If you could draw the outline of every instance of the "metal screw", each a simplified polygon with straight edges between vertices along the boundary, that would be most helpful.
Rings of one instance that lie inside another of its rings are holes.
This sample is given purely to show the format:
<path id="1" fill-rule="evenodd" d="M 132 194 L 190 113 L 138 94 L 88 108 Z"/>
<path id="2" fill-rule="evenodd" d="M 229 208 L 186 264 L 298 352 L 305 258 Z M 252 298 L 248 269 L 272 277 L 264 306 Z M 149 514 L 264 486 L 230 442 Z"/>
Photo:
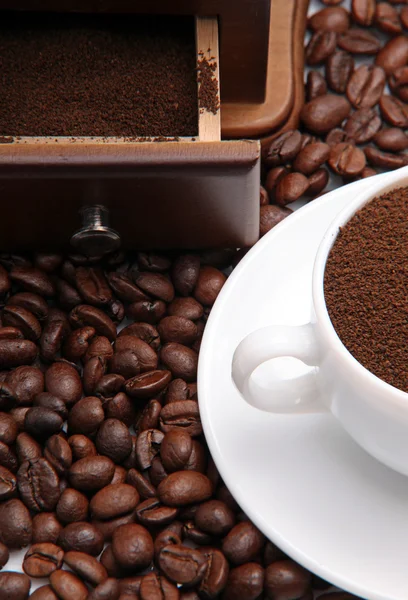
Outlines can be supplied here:
<path id="1" fill-rule="evenodd" d="M 119 248 L 121 242 L 119 234 L 108 225 L 108 220 L 109 212 L 103 205 L 89 205 L 81 208 L 80 213 L 82 217 L 82 228 L 75 232 L 71 238 L 71 244 L 81 253 L 87 256 L 99 256 L 113 251 Z"/>

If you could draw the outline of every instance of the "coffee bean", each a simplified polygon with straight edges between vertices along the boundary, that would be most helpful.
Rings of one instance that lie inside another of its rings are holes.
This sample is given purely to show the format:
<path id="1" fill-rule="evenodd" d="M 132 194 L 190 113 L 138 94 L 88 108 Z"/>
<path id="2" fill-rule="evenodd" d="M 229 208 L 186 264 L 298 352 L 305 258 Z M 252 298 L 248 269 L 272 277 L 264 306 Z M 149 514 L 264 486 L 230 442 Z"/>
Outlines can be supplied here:
<path id="1" fill-rule="evenodd" d="M 18 328 L 14 327 L 0 327 L 0 340 L 7 339 L 24 339 L 24 335 L 22 333 Z"/>
<path id="2" fill-rule="evenodd" d="M 2 569 L 7 563 L 9 559 L 9 551 L 6 545 L 1 542 L 0 543 L 0 569 Z"/>
<path id="3" fill-rule="evenodd" d="M 114 484 L 125 483 L 126 481 L 127 472 L 126 468 L 122 467 L 123 466 L 116 465 L 114 475 L 111 482 L 112 486 Z"/>
<path id="4" fill-rule="evenodd" d="M 32 545 L 25 555 L 23 563 L 23 569 L 26 574 L 33 578 L 44 577 L 48 577 L 56 570 L 61 568 L 64 556 L 64 552 L 57 546 L 51 543 L 41 543 Z"/>
<path id="5" fill-rule="evenodd" d="M 78 401 L 81 397 L 83 392 L 81 379 L 78 373 L 74 367 L 64 362 L 58 362 L 51 365 L 47 370 L 45 374 L 45 383 L 46 391 L 62 399 L 66 404 L 71 405 Z"/>
<path id="6" fill-rule="evenodd" d="M 97 559 L 82 552 L 70 551 L 64 555 L 64 563 L 78 576 L 87 583 L 96 586 L 105 581 L 108 577 L 106 570 Z"/>
<path id="7" fill-rule="evenodd" d="M 62 265 L 63 258 L 60 254 L 52 253 L 36 252 L 34 259 L 34 263 L 37 268 L 48 273 L 52 273 Z"/>
<path id="8" fill-rule="evenodd" d="M 316 196 L 322 192 L 327 185 L 329 180 L 329 174 L 326 168 L 321 168 L 308 177 L 309 182 L 309 187 L 306 193 L 307 196 L 312 196 L 312 197 Z"/>
<path id="9" fill-rule="evenodd" d="M 4 571 L 0 573 L 0 600 L 26 600 L 29 596 L 31 582 L 28 576 L 23 574 L 10 571 Z"/>
<path id="10" fill-rule="evenodd" d="M 108 304 L 112 299 L 112 294 L 107 282 L 101 269 L 89 267 L 78 267 L 76 270 L 76 285 L 80 294 L 86 303 L 96 306 L 103 306 Z"/>
<path id="11" fill-rule="evenodd" d="M 398 68 L 406 65 L 408 61 L 408 38 L 404 35 L 400 35 L 388 41 L 382 49 L 378 53 L 374 62 L 379 66 L 383 68 L 387 75 L 391 74 Z"/>
<path id="12" fill-rule="evenodd" d="M 84 359 L 85 364 L 93 358 L 97 357 L 105 360 L 106 364 L 113 356 L 113 349 L 111 343 L 107 337 L 103 336 L 97 336 L 92 339 L 89 345 L 88 349 L 85 354 Z"/>
<path id="13" fill-rule="evenodd" d="M 264 581 L 264 570 L 258 563 L 247 563 L 230 570 L 226 586 L 224 591 L 223 600 L 234 600 L 238 597 L 242 600 L 257 600 L 262 593 Z"/>
<path id="14" fill-rule="evenodd" d="M 89 343 L 95 337 L 95 329 L 92 327 L 83 327 L 72 332 L 65 341 L 62 350 L 63 356 L 68 360 L 74 362 L 79 361 L 86 353 L 89 347 Z"/>
<path id="15" fill-rule="evenodd" d="M 36 359 L 38 352 L 37 346 L 32 342 L 28 340 L 16 339 L 0 339 L 0 369 L 9 369 L 26 364 L 31 364 Z"/>
<path id="16" fill-rule="evenodd" d="M 158 358 L 157 354 L 148 343 L 133 335 L 128 335 L 119 337 L 115 343 L 115 354 L 113 358 L 114 359 L 116 354 L 125 351 L 132 351 L 135 355 L 141 372 L 149 371 L 157 369 L 158 362 Z M 111 370 L 114 372 L 119 372 L 126 377 L 126 375 L 120 371 L 116 371 L 111 360 Z"/>
<path id="17" fill-rule="evenodd" d="M 192 445 L 192 451 L 188 460 L 183 470 L 196 471 L 205 474 L 207 466 L 207 458 L 206 451 L 201 443 L 197 440 L 193 440 Z"/>
<path id="18" fill-rule="evenodd" d="M 164 344 L 168 342 L 174 342 L 186 345 L 190 345 L 197 339 L 197 327 L 194 322 L 183 317 L 175 316 L 168 316 L 161 321 L 158 327 L 162 342 Z"/>
<path id="19" fill-rule="evenodd" d="M 223 502 L 219 500 L 209 500 L 198 507 L 195 516 L 195 524 L 203 531 L 212 535 L 218 536 L 222 536 L 228 533 L 232 529 L 235 524 L 235 517 L 233 511 Z"/>
<path id="20" fill-rule="evenodd" d="M 328 158 L 330 149 L 327 144 L 320 142 L 316 142 L 308 145 L 302 150 L 298 154 L 293 164 L 293 168 L 297 171 L 299 171 L 305 175 L 310 175 L 318 169 Z"/>
<path id="21" fill-rule="evenodd" d="M 16 473 L 18 469 L 18 460 L 16 455 L 14 451 L 9 448 L 4 442 L 0 442 L 0 465 L 14 473 Z"/>
<path id="22" fill-rule="evenodd" d="M 63 420 L 61 416 L 53 410 L 42 407 L 32 407 L 26 412 L 24 423 L 26 431 L 34 437 L 41 439 L 45 439 L 59 432 L 62 428 L 63 424 Z"/>
<path id="23" fill-rule="evenodd" d="M 112 479 L 114 473 L 115 465 L 113 461 L 106 456 L 88 456 L 73 463 L 69 470 L 69 478 L 72 486 L 76 489 L 83 491 L 96 491 L 108 485 Z"/>
<path id="24" fill-rule="evenodd" d="M 77 490 L 72 488 L 67 488 L 62 493 L 56 507 L 56 514 L 60 522 L 66 524 L 80 521 L 84 521 L 87 519 L 88 515 L 89 502 L 86 496 Z"/>
<path id="25" fill-rule="evenodd" d="M 181 316 L 189 319 L 193 321 L 196 321 L 202 317 L 203 313 L 203 306 L 196 300 L 192 297 L 184 298 L 180 298 L 176 297 L 168 306 L 168 315 L 173 316 Z"/>
<path id="26" fill-rule="evenodd" d="M 152 325 L 148 323 L 134 323 L 122 329 L 119 334 L 118 339 L 125 336 L 129 335 L 134 336 L 140 339 L 149 345 L 153 350 L 157 350 L 160 345 L 160 337 L 156 328 Z"/>
<path id="27" fill-rule="evenodd" d="M 214 548 L 200 550 L 207 560 L 206 570 L 198 589 L 201 597 L 210 600 L 217 598 L 225 587 L 228 579 L 229 571 L 228 563 L 222 552 Z"/>
<path id="28" fill-rule="evenodd" d="M 311 574 L 291 560 L 284 560 L 270 564 L 265 570 L 265 579 L 264 588 L 267 598 L 301 598 L 310 591 L 311 579 Z"/>
<path id="29" fill-rule="evenodd" d="M 162 431 L 166 433 L 172 430 L 180 429 L 187 432 L 190 436 L 194 437 L 200 435 L 202 432 L 202 427 L 200 418 L 198 405 L 196 401 L 190 400 L 186 400 L 184 401 L 172 402 L 163 407 L 160 413 L 160 427 Z"/>
<path id="30" fill-rule="evenodd" d="M 196 300 L 205 306 L 212 306 L 214 303 L 226 280 L 226 276 L 222 272 L 215 268 L 210 266 L 205 266 L 200 269 L 198 280 L 194 293 Z"/>
<path id="31" fill-rule="evenodd" d="M 88 597 L 88 590 L 83 582 L 76 576 L 68 571 L 62 570 L 58 570 L 50 575 L 50 583 L 53 590 L 57 595 L 60 600 L 71 600 L 75 597 L 75 600 L 86 600 Z"/>
<path id="32" fill-rule="evenodd" d="M 104 375 L 107 368 L 107 364 L 105 359 L 100 357 L 94 357 L 87 362 L 84 367 L 83 372 L 83 385 L 85 394 L 89 396 L 94 395 L 97 386 L 99 382 Z"/>
<path id="33" fill-rule="evenodd" d="M 402 27 L 397 9 L 386 2 L 379 2 L 376 6 L 374 17 L 374 21 L 376 26 L 382 31 L 391 35 L 396 35 L 402 31 Z"/>
<path id="34" fill-rule="evenodd" d="M 387 129 L 381 129 L 374 137 L 374 141 L 377 146 L 382 150 L 392 152 L 400 152 L 408 149 L 408 137 L 401 129 L 397 128 L 391 128 Z"/>
<path id="35" fill-rule="evenodd" d="M 74 435 L 69 437 L 68 442 L 71 448 L 73 456 L 73 460 L 76 461 L 87 457 L 96 456 L 97 452 L 93 442 L 83 435 Z"/>
<path id="36" fill-rule="evenodd" d="M 91 591 L 88 597 L 88 600 L 118 600 L 120 595 L 119 583 L 116 579 L 108 578 L 102 583 L 98 585 L 95 589 Z"/>
<path id="37" fill-rule="evenodd" d="M 43 407 L 54 411 L 61 416 L 64 421 L 68 418 L 68 410 L 64 402 L 59 398 L 47 392 L 42 392 L 35 395 L 33 402 L 33 406 Z"/>
<path id="38" fill-rule="evenodd" d="M 135 468 L 137 465 L 136 447 L 137 437 L 136 435 L 131 435 L 131 451 L 127 458 L 122 462 L 122 466 L 126 468 L 127 469 Z"/>
<path id="39" fill-rule="evenodd" d="M 133 486 L 123 483 L 113 484 L 107 486 L 95 494 L 90 503 L 91 514 L 94 519 L 103 520 L 113 519 L 133 511 L 139 502 L 139 495 L 137 491 Z"/>
<path id="40" fill-rule="evenodd" d="M 36 544 L 47 543 L 56 544 L 60 532 L 63 528 L 56 517 L 55 513 L 47 513 L 40 513 L 34 516 L 32 523 L 32 542 Z"/>
<path id="41" fill-rule="evenodd" d="M 71 312 L 69 317 L 71 325 L 76 328 L 81 327 L 89 326 L 94 328 L 98 336 L 102 336 L 107 337 L 110 341 L 114 341 L 116 338 L 116 327 L 108 315 L 98 308 L 83 303 L 82 305 L 76 306 Z"/>
<path id="42" fill-rule="evenodd" d="M 166 303 L 160 300 L 137 302 L 128 305 L 127 310 L 127 316 L 135 320 L 149 323 L 153 325 L 160 321 L 166 313 Z"/>
<path id="43" fill-rule="evenodd" d="M 98 529 L 104 537 L 104 542 L 111 542 L 113 533 L 116 529 L 121 526 L 135 523 L 137 519 L 135 511 L 113 519 L 104 521 L 94 520 L 92 522 Z"/>
<path id="44" fill-rule="evenodd" d="M 12 416 L 15 421 L 17 425 L 19 433 L 20 432 L 22 432 L 24 428 L 24 424 L 25 416 L 29 409 L 29 407 L 14 407 L 16 408 L 12 408 L 9 412 L 10 416 Z"/>
<path id="45" fill-rule="evenodd" d="M 141 470 L 144 470 L 150 468 L 153 458 L 160 452 L 160 445 L 165 435 L 160 431 L 156 429 L 149 429 L 140 433 L 137 439 L 136 446 L 136 453 L 138 464 Z"/>
<path id="46" fill-rule="evenodd" d="M 169 545 L 161 550 L 158 560 L 159 566 L 166 576 L 173 582 L 192 586 L 200 582 L 205 573 L 207 565 L 207 558 L 198 550 L 181 545 Z"/>
<path id="47" fill-rule="evenodd" d="M 277 184 L 275 194 L 275 200 L 278 205 L 285 206 L 298 199 L 308 190 L 308 180 L 306 176 L 301 173 L 292 172 L 282 177 Z"/>
<path id="48" fill-rule="evenodd" d="M 48 275 L 42 271 L 36 268 L 19 266 L 14 266 L 10 272 L 10 278 L 16 285 L 26 291 L 34 293 L 45 297 L 49 297 L 55 295 L 55 289 Z"/>
<path id="49" fill-rule="evenodd" d="M 269 205 L 267 206 L 261 207 L 260 216 L 260 235 L 261 237 L 269 231 L 276 225 L 292 213 L 293 211 L 289 208 L 285 206 L 282 207 L 274 205 Z"/>
<path id="50" fill-rule="evenodd" d="M 12 499 L 5 502 L 0 503 L 0 541 L 10 549 L 18 549 L 28 545 L 31 541 L 32 537 L 32 520 L 29 511 L 19 499 Z"/>
<path id="51" fill-rule="evenodd" d="M 388 83 L 391 91 L 393 94 L 398 96 L 402 101 L 407 102 L 408 100 L 408 67 L 404 66 L 397 69 L 392 73 L 390 74 Z"/>
<path id="52" fill-rule="evenodd" d="M 341 143 L 331 148 L 328 163 L 331 169 L 337 174 L 346 177 L 352 177 L 361 173 L 366 164 L 366 159 L 363 151 L 357 148 L 353 144 L 347 143 Z"/>
<path id="53" fill-rule="evenodd" d="M 103 565 L 107 572 L 109 577 L 121 578 L 124 577 L 125 573 L 124 569 L 119 564 L 115 557 L 114 557 L 111 543 L 105 547 L 105 548 L 101 555 L 100 560 L 101 564 Z"/>
<path id="54" fill-rule="evenodd" d="M 70 311 L 77 306 L 82 303 L 82 299 L 79 295 L 76 289 L 65 280 L 54 276 L 54 282 L 58 299 L 58 302 L 61 308 L 65 310 Z"/>
<path id="55" fill-rule="evenodd" d="M 134 278 L 134 283 L 146 293 L 156 298 L 165 302 L 171 302 L 173 299 L 175 294 L 173 285 L 169 279 L 160 273 L 147 273 L 139 272 Z"/>
<path id="56" fill-rule="evenodd" d="M 125 378 L 121 375 L 112 373 L 101 376 L 95 388 L 95 393 L 96 395 L 104 398 L 109 399 L 118 394 L 122 388 L 125 382 Z M 116 416 L 114 415 L 108 415 L 111 416 Z"/>
<path id="57" fill-rule="evenodd" d="M 125 351 L 115 352 L 113 357 L 110 362 L 110 369 L 115 373 L 121 375 L 124 379 L 128 379 L 139 374 L 141 370 L 140 364 L 137 356 L 135 352 L 131 350 L 123 350 Z"/>
<path id="58" fill-rule="evenodd" d="M 60 435 L 54 435 L 47 440 L 44 452 L 44 458 L 46 458 L 54 468 L 59 476 L 63 476 L 72 464 L 72 451 L 67 441 Z"/>
<path id="59" fill-rule="evenodd" d="M 166 370 L 157 370 L 138 375 L 125 382 L 125 392 L 130 396 L 135 398 L 146 399 L 154 397 L 165 388 L 171 379 L 171 372 Z"/>
<path id="60" fill-rule="evenodd" d="M 329 31 L 319 30 L 314 33 L 306 47 L 305 55 L 307 64 L 312 66 L 324 63 L 336 49 L 337 35 L 334 31 Z"/>
<path id="61" fill-rule="evenodd" d="M 18 471 L 17 476 L 18 490 L 23 501 L 29 509 L 36 512 L 47 511 L 52 511 L 55 507 L 58 501 L 60 495 L 58 475 L 50 463 L 45 458 L 34 458 L 26 461 L 22 463 Z"/>
<path id="62" fill-rule="evenodd" d="M 194 254 L 185 254 L 177 258 L 173 265 L 172 272 L 172 279 L 176 292 L 182 296 L 187 296 L 192 293 L 197 282 L 200 268 L 200 258 Z"/>
<path id="63" fill-rule="evenodd" d="M 308 27 L 313 31 L 330 31 L 338 33 L 344 33 L 349 27 L 349 14 L 343 7 L 328 7 L 320 10 L 312 15 L 308 20 Z"/>
<path id="64" fill-rule="evenodd" d="M 124 423 L 129 427 L 134 423 L 136 416 L 136 411 L 134 406 L 132 402 L 128 396 L 124 392 L 119 392 L 111 399 L 104 403 L 104 407 L 105 413 L 107 418 L 112 418 L 120 420 Z"/>
<path id="65" fill-rule="evenodd" d="M 0 502 L 8 499 L 15 495 L 16 490 L 17 486 L 17 481 L 15 475 L 10 471 L 6 468 L 0 465 Z"/>
<path id="66" fill-rule="evenodd" d="M 13 444 L 17 437 L 18 431 L 17 424 L 11 415 L 6 413 L 0 412 L 0 441 L 8 445 Z"/>
<path id="67" fill-rule="evenodd" d="M 350 115 L 344 126 L 344 131 L 346 132 L 348 141 L 352 141 L 358 144 L 365 143 L 372 139 L 381 127 L 381 120 L 377 112 L 371 108 L 361 108 Z"/>
<path id="68" fill-rule="evenodd" d="M 337 42 L 339 47 L 353 54 L 373 55 L 378 53 L 381 47 L 381 42 L 377 37 L 368 31 L 356 28 L 352 28 L 347 31 L 339 35 Z M 379 63 L 378 62 L 379 66 L 384 66 Z"/>
<path id="69" fill-rule="evenodd" d="M 126 481 L 135 488 L 138 492 L 142 500 L 156 496 L 156 489 L 140 472 L 135 469 L 130 469 L 127 474 Z"/>
<path id="70" fill-rule="evenodd" d="M 277 184 L 280 179 L 289 172 L 287 168 L 283 166 L 279 166 L 271 169 L 268 173 L 265 181 L 265 185 L 266 189 L 272 198 L 274 198 L 274 192 Z M 318 76 L 322 77 L 320 73 L 314 72 L 310 72 L 309 75 L 312 73 L 317 73 Z"/>
<path id="71" fill-rule="evenodd" d="M 340 125 L 350 112 L 350 105 L 346 98 L 330 94 L 320 96 L 305 104 L 300 113 L 300 117 L 307 129 L 316 134 L 323 134 Z"/>
<path id="72" fill-rule="evenodd" d="M 140 600 L 179 600 L 180 596 L 179 591 L 176 586 L 169 582 L 163 575 L 152 572 L 143 577 L 140 588 Z"/>
<path id="73" fill-rule="evenodd" d="M 152 537 L 144 527 L 136 524 L 131 524 L 118 527 L 113 534 L 112 539 L 112 551 L 115 558 L 121 567 L 129 569 L 141 570 L 149 566 L 153 558 L 154 549 Z"/>
<path id="74" fill-rule="evenodd" d="M 28 267 L 32 267 L 32 262 L 25 256 L 14 254 L 0 253 L 0 262 L 7 270 L 11 270 L 14 266 Z"/>
<path id="75" fill-rule="evenodd" d="M 41 336 L 40 343 L 41 358 L 46 362 L 51 362 L 55 360 L 60 352 L 64 340 L 68 334 L 65 323 L 61 320 L 52 320 L 48 319 L 45 325 Z"/>
<path id="76" fill-rule="evenodd" d="M 93 395 L 79 400 L 71 409 L 68 419 L 68 429 L 70 434 L 82 434 L 90 436 L 94 435 L 104 420 L 105 416 L 101 400 Z"/>
<path id="77" fill-rule="evenodd" d="M 41 321 L 47 318 L 48 312 L 48 305 L 44 298 L 43 298 L 37 294 L 26 292 L 20 292 L 22 293 L 17 293 L 10 297 L 6 304 L 9 306 L 17 306 L 22 308 L 28 311 L 34 315 L 37 319 Z"/>
<path id="78" fill-rule="evenodd" d="M 131 436 L 127 426 L 117 419 L 107 419 L 100 425 L 95 442 L 97 450 L 100 454 L 108 457 L 116 463 L 121 463 L 131 453 L 132 445 Z"/>
<path id="79" fill-rule="evenodd" d="M 160 457 L 167 472 L 172 472 L 183 469 L 187 462 L 191 454 L 192 448 L 192 439 L 188 432 L 180 428 L 177 428 L 169 431 L 163 438 L 160 449 Z"/>
<path id="80" fill-rule="evenodd" d="M 153 497 L 145 500 L 138 505 L 136 512 L 138 522 L 147 527 L 154 527 L 166 525 L 172 522 L 177 516 L 178 512 L 176 508 L 165 506 L 162 505 L 158 499 Z"/>
<path id="81" fill-rule="evenodd" d="M 260 531 L 249 521 L 244 521 L 234 526 L 222 542 L 222 550 L 228 560 L 235 565 L 241 565 L 254 559 L 261 550 L 265 542 L 264 537 Z"/>
<path id="82" fill-rule="evenodd" d="M 373 147 L 366 147 L 364 150 L 367 160 L 369 164 L 378 167 L 391 170 L 403 167 L 408 165 L 408 159 L 407 155 L 403 154 L 393 154 L 389 152 L 384 152 Z"/>
<path id="83" fill-rule="evenodd" d="M 103 535 L 96 526 L 91 523 L 81 521 L 68 524 L 60 533 L 57 542 L 60 547 L 65 551 L 74 550 L 80 552 L 84 552 L 93 556 L 96 556 L 100 554 L 103 548 L 104 542 Z"/>
<path id="84" fill-rule="evenodd" d="M 370 108 L 377 104 L 383 92 L 385 84 L 385 74 L 382 68 L 369 65 L 360 65 L 354 72 L 350 78 L 347 87 L 347 96 L 349 100 L 355 108 Z"/>
<path id="85" fill-rule="evenodd" d="M 396 127 L 400 127 L 406 129 L 408 126 L 408 106 L 397 98 L 387 95 L 383 95 L 380 99 L 379 105 L 381 113 L 384 119 L 390 124 Z"/>
<path id="86" fill-rule="evenodd" d="M 352 0 L 351 11 L 352 17 L 355 23 L 359 25 L 367 27 L 372 25 L 373 20 L 376 7 L 376 3 L 375 0 Z"/>
<path id="87" fill-rule="evenodd" d="M 130 303 L 147 300 L 148 296 L 125 275 L 121 273 L 110 272 L 107 277 L 110 286 L 118 297 L 124 302 Z"/>
<path id="88" fill-rule="evenodd" d="M 190 541 L 197 545 L 204 546 L 209 546 L 213 541 L 213 537 L 206 533 L 201 530 L 195 525 L 193 520 L 186 520 L 185 515 L 182 515 L 184 521 L 183 532 L 183 539 L 186 541 Z"/>
<path id="89" fill-rule="evenodd" d="M 159 485 L 157 491 L 158 497 L 165 505 L 178 507 L 207 500 L 211 496 L 212 492 L 211 482 L 206 476 L 201 473 L 193 471 L 178 471 L 167 476 Z"/>
<path id="90" fill-rule="evenodd" d="M 189 398 L 189 384 L 182 379 L 178 378 L 171 381 L 168 387 L 166 394 L 166 403 L 169 403 L 175 401 L 181 400 L 185 400 Z"/>
<path id="91" fill-rule="evenodd" d="M 181 544 L 181 538 L 183 530 L 183 525 L 179 521 L 179 530 L 180 536 L 172 529 L 177 522 L 173 520 L 173 523 L 161 531 L 156 537 L 154 543 L 154 551 L 156 562 L 158 559 L 158 557 L 162 549 L 172 544 Z"/>
<path id="92" fill-rule="evenodd" d="M 270 144 L 266 145 L 263 151 L 263 162 L 268 167 L 273 167 L 284 164 L 289 161 L 293 160 L 301 148 L 302 137 L 299 131 L 295 130 L 290 130 L 283 133 L 276 137 Z"/>
<path id="93" fill-rule="evenodd" d="M 28 405 L 32 404 L 35 397 L 44 391 L 44 376 L 39 368 L 30 366 L 22 366 L 15 369 L 8 374 L 6 378 L 6 383 L 12 388 L 15 399 L 18 405 Z"/>

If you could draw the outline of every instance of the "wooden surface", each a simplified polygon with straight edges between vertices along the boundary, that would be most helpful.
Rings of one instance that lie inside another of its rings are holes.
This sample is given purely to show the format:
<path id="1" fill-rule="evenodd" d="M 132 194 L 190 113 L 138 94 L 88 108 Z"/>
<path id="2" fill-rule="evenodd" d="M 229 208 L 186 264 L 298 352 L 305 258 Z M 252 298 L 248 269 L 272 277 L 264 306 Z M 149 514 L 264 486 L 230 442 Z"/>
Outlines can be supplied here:
<path id="1" fill-rule="evenodd" d="M 214 77 L 218 83 L 218 99 L 219 97 L 220 83 L 219 60 L 219 42 L 218 21 L 217 17 L 196 17 L 196 41 L 197 61 L 198 63 L 203 55 L 210 63 L 216 65 Z M 221 113 L 219 108 L 216 114 L 199 106 L 199 141 L 219 141 L 221 138 Z"/>

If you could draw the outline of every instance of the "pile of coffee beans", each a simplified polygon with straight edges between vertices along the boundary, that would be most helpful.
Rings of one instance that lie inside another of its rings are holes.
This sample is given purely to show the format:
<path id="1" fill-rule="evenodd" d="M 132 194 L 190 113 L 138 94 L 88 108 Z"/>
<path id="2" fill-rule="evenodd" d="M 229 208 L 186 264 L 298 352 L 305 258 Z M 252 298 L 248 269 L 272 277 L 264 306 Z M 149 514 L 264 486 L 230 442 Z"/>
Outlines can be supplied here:
<path id="1" fill-rule="evenodd" d="M 41 253 L 30 256 L 0 254 L 0 568 L 0 599 L 25 600 L 35 578 L 50 578 L 30 595 L 35 600 L 157 600 L 254 600 L 261 598 L 276 600 L 312 600 L 314 587 L 327 590 L 330 586 L 300 567 L 264 537 L 239 508 L 217 472 L 204 439 L 197 399 L 196 373 L 200 343 L 208 315 L 226 279 L 223 268 L 231 262 L 231 253 L 158 255 L 141 253 L 132 257 L 120 253 L 101 260 Z M 26 548 L 21 574 L 7 569 L 10 551 Z M 336 599 L 327 593 L 321 600 Z"/>
<path id="2" fill-rule="evenodd" d="M 380 172 L 408 165 L 408 137 L 406 133 L 408 123 L 408 6 L 398 7 L 399 2 L 377 2 L 373 0 L 352 0 L 350 10 L 344 9 L 342 0 L 321 0 L 326 5 L 308 18 L 308 33 L 310 37 L 305 49 L 305 60 L 309 68 L 305 84 L 305 103 L 300 114 L 300 129 L 285 132 L 263 147 L 263 174 L 261 194 L 261 236 L 291 212 L 288 205 L 302 197 L 312 199 L 324 193 L 332 175 L 336 180 L 336 184 L 348 183 Z"/>

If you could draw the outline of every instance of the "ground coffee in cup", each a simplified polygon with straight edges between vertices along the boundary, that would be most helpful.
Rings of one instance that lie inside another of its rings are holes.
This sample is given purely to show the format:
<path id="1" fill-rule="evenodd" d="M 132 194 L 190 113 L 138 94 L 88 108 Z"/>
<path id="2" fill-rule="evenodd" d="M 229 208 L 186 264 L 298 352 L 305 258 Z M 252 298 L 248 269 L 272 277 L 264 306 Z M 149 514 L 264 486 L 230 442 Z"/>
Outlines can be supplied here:
<path id="1" fill-rule="evenodd" d="M 404 186 L 374 199 L 357 212 L 340 232 L 328 257 L 325 273 L 324 290 L 328 312 L 336 332 L 350 353 L 367 369 L 383 380 L 408 393 L 408 188 Z"/>

